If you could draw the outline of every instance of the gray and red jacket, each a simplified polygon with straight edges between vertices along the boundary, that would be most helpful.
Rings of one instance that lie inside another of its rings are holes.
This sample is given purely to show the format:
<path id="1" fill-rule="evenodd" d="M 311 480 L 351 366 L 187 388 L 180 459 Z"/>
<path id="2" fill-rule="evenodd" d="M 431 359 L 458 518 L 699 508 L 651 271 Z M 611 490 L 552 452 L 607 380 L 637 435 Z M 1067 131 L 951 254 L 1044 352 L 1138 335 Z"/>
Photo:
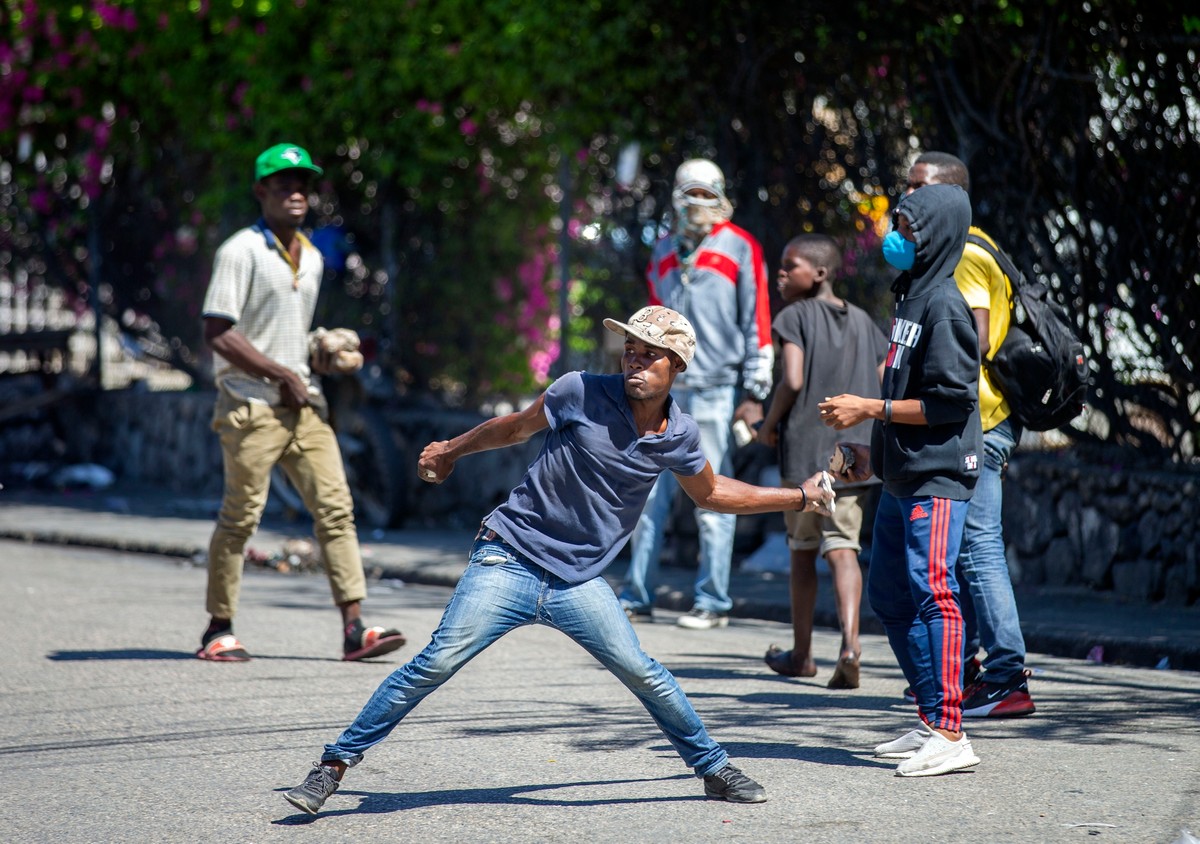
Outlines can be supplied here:
<path id="1" fill-rule="evenodd" d="M 761 245 L 749 232 L 729 222 L 718 223 L 690 255 L 681 255 L 674 235 L 658 240 L 646 269 L 650 304 L 668 306 L 685 316 L 693 325 L 698 339 L 695 358 L 676 382 L 680 387 L 697 388 L 736 385 L 761 401 L 772 385 L 774 353 L 771 341 L 767 273 Z"/>

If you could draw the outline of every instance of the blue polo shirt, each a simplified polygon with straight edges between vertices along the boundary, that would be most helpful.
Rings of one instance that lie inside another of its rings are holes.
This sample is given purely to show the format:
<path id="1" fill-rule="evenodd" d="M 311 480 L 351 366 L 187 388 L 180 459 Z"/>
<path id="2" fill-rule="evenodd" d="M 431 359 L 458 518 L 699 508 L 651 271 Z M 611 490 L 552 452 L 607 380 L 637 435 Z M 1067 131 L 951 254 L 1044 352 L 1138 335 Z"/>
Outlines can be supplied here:
<path id="1" fill-rule="evenodd" d="M 625 392 L 623 376 L 572 372 L 561 377 L 546 390 L 544 408 L 550 425 L 541 451 L 507 501 L 486 517 L 484 523 L 526 557 L 567 582 L 578 583 L 596 577 L 611 563 L 632 533 L 656 479 L 666 469 L 687 477 L 700 473 L 706 465 L 695 421 L 670 400 L 665 433 L 639 437 Z"/>

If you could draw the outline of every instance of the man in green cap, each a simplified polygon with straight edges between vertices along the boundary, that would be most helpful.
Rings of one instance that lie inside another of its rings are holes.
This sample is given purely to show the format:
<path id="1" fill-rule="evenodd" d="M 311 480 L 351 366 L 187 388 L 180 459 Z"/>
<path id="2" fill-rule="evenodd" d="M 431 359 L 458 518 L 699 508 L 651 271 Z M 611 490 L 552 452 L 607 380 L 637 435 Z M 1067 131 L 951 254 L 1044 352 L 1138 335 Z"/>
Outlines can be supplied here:
<path id="1" fill-rule="evenodd" d="M 364 626 L 360 616 L 365 583 L 350 494 L 336 437 L 327 420 L 327 408 L 317 376 L 310 364 L 309 335 L 323 271 L 322 256 L 300 230 L 308 211 L 311 179 L 322 172 L 305 149 L 292 143 L 274 145 L 257 156 L 252 190 L 262 212 L 256 223 L 235 233 L 218 249 L 202 311 L 205 339 L 213 351 L 218 396 L 212 424 L 220 439 L 224 460 L 224 497 L 210 545 L 207 608 L 211 618 L 196 656 L 211 661 L 247 661 L 250 655 L 232 632 L 247 541 L 258 526 L 266 502 L 272 468 L 278 463 L 301 495 L 314 521 L 314 528 L 335 601 L 343 616 L 343 660 L 358 660 L 382 655 L 401 647 L 406 640 L 398 630 Z"/>

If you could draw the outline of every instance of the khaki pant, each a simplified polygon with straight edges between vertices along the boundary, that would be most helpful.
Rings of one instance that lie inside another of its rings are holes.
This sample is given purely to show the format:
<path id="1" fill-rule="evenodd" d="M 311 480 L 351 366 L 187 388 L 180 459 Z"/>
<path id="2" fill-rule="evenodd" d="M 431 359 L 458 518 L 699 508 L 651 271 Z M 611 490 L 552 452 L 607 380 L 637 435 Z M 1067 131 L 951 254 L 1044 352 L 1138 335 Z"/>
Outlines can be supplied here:
<path id="1" fill-rule="evenodd" d="M 210 543 L 207 612 L 218 618 L 233 618 L 237 608 L 246 543 L 258 526 L 267 500 L 271 469 L 278 462 L 302 497 L 314 521 L 314 528 L 336 605 L 362 600 L 365 596 L 365 580 L 353 514 L 353 503 L 333 429 L 309 406 L 298 411 L 254 403 L 237 403 L 222 393 L 211 425 L 219 436 L 224 458 L 224 489 L 222 505 Z"/>
<path id="2" fill-rule="evenodd" d="M 806 550 L 819 549 L 819 555 L 824 556 L 831 551 L 845 549 L 861 552 L 860 536 L 863 519 L 863 504 L 869 491 L 868 487 L 837 490 L 834 515 L 826 516 L 813 512 L 785 511 L 784 516 L 788 539 L 788 547 L 792 550 Z M 795 488 L 799 485 L 785 480 L 781 485 L 786 488 Z"/>

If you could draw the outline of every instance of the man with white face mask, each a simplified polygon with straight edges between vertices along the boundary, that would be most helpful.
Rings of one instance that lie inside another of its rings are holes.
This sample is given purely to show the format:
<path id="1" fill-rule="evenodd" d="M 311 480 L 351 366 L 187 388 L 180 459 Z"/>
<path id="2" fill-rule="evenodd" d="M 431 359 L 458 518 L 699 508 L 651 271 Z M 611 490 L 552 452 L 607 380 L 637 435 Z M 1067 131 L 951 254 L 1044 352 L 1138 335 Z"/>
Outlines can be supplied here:
<path id="1" fill-rule="evenodd" d="M 715 225 L 728 221 L 733 215 L 732 205 L 724 194 L 724 176 L 716 165 L 706 159 L 694 159 L 686 162 L 678 169 L 672 196 L 676 235 L 686 242 L 681 251 L 689 253 L 710 233 Z"/>
<path id="2" fill-rule="evenodd" d="M 752 235 L 730 222 L 733 212 L 722 171 L 708 159 L 686 160 L 676 171 L 672 200 L 675 220 L 672 233 L 657 242 L 647 269 L 650 305 L 664 305 L 684 315 L 696 329 L 700 352 L 676 384 L 674 396 L 699 425 L 702 451 L 717 471 L 732 475 L 730 440 L 733 418 L 744 414 L 761 419 L 761 404 L 772 384 L 774 355 L 771 340 L 766 268 L 761 245 Z M 728 593 L 736 516 L 696 510 L 700 549 L 693 610 L 678 620 L 680 627 L 699 630 L 726 626 L 732 601 Z M 651 620 L 655 585 L 663 534 L 677 486 L 671 473 L 664 473 L 654 488 L 631 540 L 631 564 L 619 596 L 631 620 Z"/>

